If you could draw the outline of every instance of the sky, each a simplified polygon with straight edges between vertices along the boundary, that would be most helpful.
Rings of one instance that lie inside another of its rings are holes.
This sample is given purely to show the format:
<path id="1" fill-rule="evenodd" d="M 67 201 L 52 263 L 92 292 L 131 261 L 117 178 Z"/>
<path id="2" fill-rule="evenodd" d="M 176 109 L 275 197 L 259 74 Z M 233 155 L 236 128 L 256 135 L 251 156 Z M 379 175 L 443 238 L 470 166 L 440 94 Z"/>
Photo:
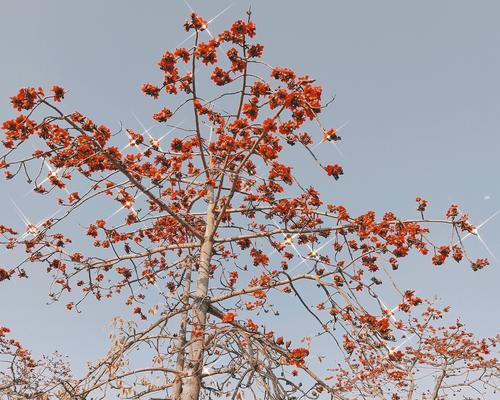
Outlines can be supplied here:
<path id="1" fill-rule="evenodd" d="M 340 152 L 328 145 L 319 149 L 320 157 L 342 165 L 346 173 L 338 183 L 318 181 L 309 161 L 296 160 L 306 182 L 316 185 L 327 198 L 356 212 L 392 210 L 406 219 L 416 217 L 415 196 L 421 196 L 430 202 L 428 215 L 440 219 L 453 201 L 478 225 L 500 210 L 499 154 L 500 99 L 500 63 L 498 18 L 500 5 L 497 1 L 425 0 L 414 2 L 395 0 L 365 1 L 265 1 L 189 0 L 189 4 L 208 20 L 225 10 L 210 26 L 212 31 L 222 30 L 236 19 L 243 18 L 250 4 L 260 41 L 266 46 L 265 57 L 270 64 L 287 66 L 312 76 L 324 87 L 326 97 L 335 95 L 335 100 L 322 117 L 325 125 L 340 128 Z M 64 104 L 112 127 L 125 126 L 140 130 L 140 121 L 150 125 L 154 107 L 139 91 L 141 84 L 158 78 L 156 63 L 165 50 L 174 48 L 187 36 L 181 27 L 190 10 L 183 0 L 137 2 L 118 0 L 76 2 L 64 0 L 5 1 L 1 1 L 0 30 L 1 71 L 0 78 L 0 117 L 2 121 L 14 115 L 8 100 L 22 85 L 50 87 L 57 83 L 69 90 Z M 31 280 L 0 283 L 0 325 L 9 326 L 24 344 L 38 353 L 59 350 L 77 364 L 99 356 L 105 350 L 106 326 L 112 316 L 126 311 L 120 299 L 100 304 L 89 300 L 80 314 L 66 312 L 64 302 L 47 305 L 48 279 L 34 264 Z M 478 335 L 495 335 L 499 330 L 498 260 L 489 253 L 500 257 L 500 214 L 479 228 L 479 233 L 487 248 L 473 235 L 465 242 L 472 256 L 491 258 L 491 267 L 475 273 L 464 264 L 436 267 L 421 256 L 404 261 L 396 276 L 401 285 L 416 288 L 425 296 L 437 296 Z M 1 224 L 23 227 L 16 203 L 30 221 L 39 221 L 54 211 L 54 204 L 32 195 L 24 181 L 0 182 Z M 8 253 L 0 253 L 0 265 L 9 265 L 16 259 Z"/>

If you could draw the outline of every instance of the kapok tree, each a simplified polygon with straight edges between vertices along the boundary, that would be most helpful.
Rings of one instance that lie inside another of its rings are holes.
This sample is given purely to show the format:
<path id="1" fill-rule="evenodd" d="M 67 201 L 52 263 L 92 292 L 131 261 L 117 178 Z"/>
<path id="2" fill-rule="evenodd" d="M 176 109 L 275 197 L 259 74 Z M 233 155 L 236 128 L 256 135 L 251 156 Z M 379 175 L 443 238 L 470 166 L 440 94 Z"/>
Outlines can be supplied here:
<path id="1" fill-rule="evenodd" d="M 10 330 L 4 327 L 0 327 L 0 362 L 3 364 L 0 370 L 0 399 L 39 399 L 48 398 L 49 394 L 60 386 L 62 382 L 66 383 L 69 381 L 70 371 L 67 364 L 56 354 L 51 357 L 45 357 L 40 360 L 35 360 L 29 350 L 25 349 L 19 341 L 9 337 Z"/>
<path id="2" fill-rule="evenodd" d="M 39 375 L 44 365 L 57 365 L 57 361 L 34 361 L 29 354 L 11 357 L 8 365 L 23 369 L 23 379 L 7 371 L 0 375 L 10 398 L 111 398 L 150 399 L 250 398 L 271 399 L 363 396 L 381 398 L 379 392 L 366 392 L 367 379 L 333 380 L 329 371 L 340 360 L 343 368 L 363 377 L 371 368 L 370 361 L 353 363 L 350 356 L 371 346 L 405 370 L 413 352 L 400 349 L 396 360 L 389 345 L 404 330 L 378 296 L 385 282 L 385 267 L 397 269 L 399 261 L 412 252 L 430 255 L 437 266 L 452 258 L 457 262 L 467 260 L 475 271 L 489 264 L 486 259 L 470 260 L 461 243 L 461 234 L 474 233 L 474 228 L 454 204 L 443 219 L 425 218 L 426 201 L 418 198 L 418 216 L 412 220 L 402 220 L 390 211 L 378 219 L 373 211 L 352 217 L 343 205 L 327 203 L 313 186 L 300 184 L 300 176 L 285 159 L 287 154 L 305 154 L 324 179 L 334 183 L 343 173 L 342 166 L 323 163 L 313 150 L 340 140 L 337 130 L 322 126 L 319 116 L 331 101 L 323 101 L 322 88 L 309 76 L 298 76 L 289 68 L 271 67 L 262 60 L 264 46 L 253 42 L 256 28 L 249 15 L 217 36 L 203 42 L 208 23 L 194 12 L 183 26 L 193 40 L 192 47 L 169 50 L 159 59 L 160 82 L 143 84 L 142 91 L 158 103 L 153 118 L 169 132 L 160 137 L 126 128 L 128 143 L 123 145 L 124 130 L 114 131 L 79 112 L 61 106 L 67 91 L 56 85 L 48 93 L 41 88 L 24 87 L 10 101 L 20 115 L 3 123 L 5 153 L 0 164 L 8 179 L 25 177 L 38 195 L 57 197 L 58 212 L 36 225 L 28 222 L 22 234 L 13 227 L 0 226 L 4 245 L 9 249 L 22 248 L 28 255 L 17 265 L 0 269 L 2 284 L 29 276 L 28 263 L 44 263 L 53 280 L 49 297 L 54 300 L 64 299 L 68 310 L 80 310 L 83 299 L 123 296 L 131 311 L 131 319 L 115 318 L 116 331 L 108 354 L 91 364 L 85 377 L 70 377 L 65 374 Z M 280 329 L 277 316 L 287 308 L 275 305 L 283 298 L 294 305 L 294 318 L 318 324 L 307 329 L 309 336 L 299 341 L 293 331 Z M 444 225 L 451 230 L 451 242 L 438 246 L 429 237 L 429 225 Z M 400 312 L 409 312 L 422 301 L 409 291 L 400 297 Z M 330 340 L 319 354 L 312 354 L 316 340 Z M 84 226 L 83 233 L 68 221 L 75 221 Z M 382 369 L 373 379 L 390 372 Z M 12 356 L 12 344 L 4 354 Z"/>
<path id="3" fill-rule="evenodd" d="M 336 394 L 343 398 L 374 398 L 398 400 L 403 399 L 445 399 L 458 396 L 469 399 L 476 398 L 486 398 L 497 393 L 500 373 L 500 365 L 492 353 L 499 341 L 500 337 L 477 339 L 472 332 L 467 331 L 459 320 L 452 324 L 440 323 L 444 315 L 449 311 L 449 307 L 441 310 L 428 303 L 419 316 L 408 315 L 406 320 L 396 318 L 390 314 L 396 328 L 392 331 L 399 335 L 398 346 L 382 346 L 366 333 L 366 326 L 378 322 L 373 318 L 365 318 L 367 325 L 351 327 L 350 337 L 344 337 L 344 346 L 349 354 L 349 362 L 347 367 L 341 365 L 331 370 L 332 374 L 326 379 L 335 381 Z"/>

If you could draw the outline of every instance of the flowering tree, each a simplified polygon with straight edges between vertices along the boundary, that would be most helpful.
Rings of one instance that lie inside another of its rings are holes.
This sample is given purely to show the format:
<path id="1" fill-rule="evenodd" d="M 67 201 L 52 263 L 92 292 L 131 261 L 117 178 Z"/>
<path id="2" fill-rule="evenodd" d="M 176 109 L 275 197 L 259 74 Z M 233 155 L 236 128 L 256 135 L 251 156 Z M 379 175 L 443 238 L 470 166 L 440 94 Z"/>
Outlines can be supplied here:
<path id="1" fill-rule="evenodd" d="M 0 361 L 8 366 L 0 371 L 0 398 L 15 399 L 42 398 L 50 393 L 61 385 L 68 383 L 70 371 L 68 367 L 57 354 L 52 357 L 45 357 L 41 360 L 34 360 L 30 352 L 22 346 L 20 342 L 7 336 L 10 332 L 9 328 L 0 327 Z"/>
<path id="2" fill-rule="evenodd" d="M 440 310 L 428 304 L 419 318 L 409 316 L 407 321 L 393 319 L 395 327 L 392 331 L 400 335 L 401 344 L 395 347 L 381 346 L 365 333 L 366 324 L 351 331 L 351 338 L 345 338 L 344 345 L 349 353 L 349 367 L 340 366 L 332 370 L 332 375 L 328 378 L 336 381 L 336 392 L 340 397 L 349 398 L 354 394 L 363 398 L 397 399 L 444 399 L 459 395 L 465 398 L 483 398 L 489 394 L 494 394 L 498 388 L 499 366 L 498 361 L 491 356 L 492 349 L 498 344 L 500 337 L 485 339 L 476 339 L 472 333 L 465 330 L 464 326 L 459 320 L 448 326 L 443 324 L 437 325 L 436 321 L 441 319 L 448 309 Z M 368 326 L 378 322 L 371 318 L 368 321 Z"/>
<path id="3" fill-rule="evenodd" d="M 38 225 L 27 224 L 25 233 L 0 225 L 3 243 L 9 249 L 23 248 L 28 256 L 16 266 L 0 268 L 0 282 L 28 277 L 27 263 L 45 263 L 53 280 L 50 296 L 53 300 L 66 299 L 68 310 L 78 310 L 83 301 L 91 296 L 99 300 L 124 295 L 133 315 L 131 320 L 115 318 L 111 347 L 105 357 L 90 364 L 85 377 L 70 377 L 58 358 L 37 361 L 12 338 L 1 347 L 11 369 L 0 377 L 7 398 L 126 398 L 135 399 L 266 398 L 387 398 L 387 390 L 416 396 L 414 371 L 421 363 L 437 369 L 438 377 L 429 398 L 439 399 L 452 385 L 443 383 L 450 374 L 460 386 L 493 381 L 499 365 L 487 356 L 494 341 L 471 341 L 458 324 L 444 331 L 428 323 L 437 312 L 429 307 L 422 323 L 410 318 L 406 325 L 386 308 L 379 295 L 385 280 L 386 266 L 397 270 L 399 261 L 413 251 L 430 256 L 436 266 L 451 258 L 458 262 L 467 260 L 475 271 L 488 265 L 487 259 L 470 260 L 462 245 L 460 235 L 475 233 L 467 217 L 453 204 L 442 219 L 425 218 L 426 201 L 417 197 L 419 215 L 414 220 L 402 220 L 390 211 L 378 219 L 372 211 L 353 217 L 343 205 L 326 203 L 316 188 L 300 184 L 300 177 L 285 160 L 287 151 L 301 151 L 325 178 L 335 182 L 343 173 L 342 166 L 326 164 L 315 155 L 314 148 L 341 140 L 336 130 L 323 127 L 318 115 L 332 102 L 322 100 L 322 88 L 308 76 L 298 76 L 289 68 L 273 67 L 262 61 L 263 45 L 253 42 L 256 28 L 249 15 L 215 37 L 203 42 L 208 23 L 194 12 L 184 26 L 194 45 L 165 52 L 159 61 L 160 84 L 145 83 L 141 90 L 159 103 L 169 94 L 168 106 L 159 106 L 152 118 L 169 130 L 170 141 L 126 128 L 128 144 L 120 148 L 123 131 L 114 132 L 77 111 L 66 111 L 61 105 L 67 91 L 56 85 L 47 94 L 42 88 L 22 88 L 10 101 L 20 115 L 3 123 L 5 153 L 0 162 L 7 179 L 24 176 L 36 193 L 46 196 L 56 193 L 59 211 Z M 280 331 L 268 315 L 279 315 L 282 296 L 301 310 L 317 325 L 300 342 L 291 331 Z M 412 291 L 402 292 L 397 312 L 410 314 L 423 301 Z M 451 232 L 451 242 L 436 246 L 428 234 L 430 224 L 447 226 Z M 454 359 L 487 372 L 475 381 L 458 371 Z M 391 343 L 409 332 L 418 337 L 417 347 L 395 348 Z M 77 215 L 80 224 L 84 218 L 88 247 L 67 222 Z M 329 340 L 325 356 L 312 353 L 315 340 Z M 126 217 L 114 225 L 109 218 L 126 209 Z M 214 85 L 200 93 L 200 80 L 209 79 Z M 120 207 L 109 217 L 103 213 L 114 202 Z M 184 117 L 193 122 L 188 127 L 178 122 Z M 45 177 L 41 176 L 45 164 L 51 172 Z M 9 332 L 2 328 L 2 341 Z M 314 299 L 314 308 L 304 294 Z"/>

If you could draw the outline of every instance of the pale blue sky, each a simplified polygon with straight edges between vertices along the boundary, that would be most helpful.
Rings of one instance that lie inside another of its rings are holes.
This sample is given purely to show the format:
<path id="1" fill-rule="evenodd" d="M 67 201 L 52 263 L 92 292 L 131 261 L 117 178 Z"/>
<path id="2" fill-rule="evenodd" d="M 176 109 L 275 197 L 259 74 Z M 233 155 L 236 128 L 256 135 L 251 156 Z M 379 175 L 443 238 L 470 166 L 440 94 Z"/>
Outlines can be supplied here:
<path id="1" fill-rule="evenodd" d="M 345 204 L 354 212 L 395 210 L 400 216 L 415 217 L 415 196 L 422 196 L 430 201 L 429 215 L 442 217 L 451 202 L 456 202 L 471 215 L 473 222 L 479 223 L 500 209 L 499 156 L 500 94 L 500 31 L 498 24 L 500 5 L 497 1 L 425 0 L 414 2 L 396 0 L 364 1 L 226 1 L 189 1 L 208 20 L 232 3 L 231 8 L 211 25 L 214 32 L 224 28 L 234 19 L 243 17 L 251 2 L 259 40 L 266 45 L 265 56 L 270 63 L 290 67 L 315 77 L 336 100 L 323 116 L 325 125 L 342 127 L 341 157 L 330 147 L 321 148 L 320 155 L 343 165 L 345 172 L 343 179 L 334 185 L 315 181 L 317 174 L 304 162 L 300 162 L 305 178 L 318 186 L 330 200 Z M 157 78 L 156 62 L 166 49 L 174 48 L 186 35 L 181 26 L 189 11 L 183 0 L 158 1 L 88 0 L 84 2 L 54 0 L 4 1 L 0 5 L 0 49 L 2 56 L 0 82 L 0 120 L 12 117 L 7 99 L 22 86 L 60 84 L 70 90 L 65 106 L 87 113 L 96 120 L 117 127 L 120 120 L 128 127 L 141 129 L 132 114 L 145 122 L 156 109 L 138 90 L 142 83 Z M 30 281 L 0 283 L 0 325 L 10 326 L 24 343 L 37 352 L 59 350 L 72 358 L 74 365 L 99 356 L 105 347 L 104 327 L 110 318 L 124 309 L 119 300 L 97 305 L 92 299 L 83 308 L 83 314 L 69 314 L 62 303 L 46 306 L 47 280 L 42 271 L 36 271 Z M 433 268 L 428 259 L 412 258 L 403 263 L 396 276 L 403 285 L 419 289 L 422 295 L 438 295 L 474 330 L 487 336 L 498 332 L 500 298 L 498 294 L 498 261 L 492 259 L 492 267 L 475 274 L 464 264 Z M 54 204 L 26 194 L 28 189 L 22 181 L 1 182 L 2 224 L 22 226 L 9 197 L 14 198 L 30 219 L 38 221 L 54 210 Z M 500 216 L 481 228 L 480 233 L 493 252 L 500 257 Z M 477 239 L 472 237 L 466 240 L 471 253 L 476 256 L 488 255 Z M 14 261 L 9 254 L 1 253 L 0 266 Z"/>

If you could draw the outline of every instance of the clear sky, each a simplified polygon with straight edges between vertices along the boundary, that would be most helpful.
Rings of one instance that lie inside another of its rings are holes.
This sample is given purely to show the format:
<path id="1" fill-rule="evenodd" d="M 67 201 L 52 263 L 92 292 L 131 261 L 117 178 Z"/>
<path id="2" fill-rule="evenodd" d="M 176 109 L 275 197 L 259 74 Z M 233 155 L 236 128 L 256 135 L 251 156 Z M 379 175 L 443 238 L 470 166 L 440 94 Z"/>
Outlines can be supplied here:
<path id="1" fill-rule="evenodd" d="M 416 217 L 414 197 L 421 196 L 430 201 L 429 216 L 442 217 L 451 202 L 457 202 L 477 225 L 500 209 L 499 156 L 500 94 L 500 30 L 498 25 L 499 1 L 427 0 L 304 1 L 279 0 L 267 1 L 189 0 L 192 7 L 209 20 L 229 5 L 233 5 L 210 25 L 214 32 L 224 28 L 235 19 L 243 17 L 251 2 L 259 40 L 266 45 L 265 58 L 272 64 L 288 66 L 317 79 L 336 100 L 323 116 L 325 125 L 341 128 L 341 155 L 331 147 L 322 147 L 319 154 L 343 165 L 345 174 L 339 183 L 315 182 L 317 175 L 308 162 L 298 161 L 305 180 L 317 185 L 330 201 L 347 205 L 354 213 L 372 209 L 378 212 L 393 210 L 403 217 Z M 49 87 L 58 83 L 70 91 L 65 102 L 68 109 L 77 109 L 97 120 L 116 128 L 121 120 L 125 126 L 141 130 L 134 114 L 146 125 L 151 125 L 150 115 L 156 110 L 139 91 L 140 84 L 158 78 L 156 63 L 165 50 L 173 48 L 187 36 L 181 26 L 190 11 L 183 0 L 156 1 L 90 0 L 83 2 L 60 0 L 2 1 L 0 7 L 0 41 L 1 63 L 0 86 L 0 120 L 13 116 L 8 99 L 19 87 L 31 85 Z M 0 324 L 11 327 L 17 337 L 36 352 L 50 352 L 57 349 L 70 356 L 74 365 L 99 356 L 105 348 L 105 327 L 110 318 L 125 309 L 117 299 L 99 306 L 92 299 L 83 306 L 83 314 L 67 313 L 63 302 L 47 306 L 48 281 L 40 267 L 28 281 L 0 282 Z M 427 258 L 412 258 L 403 262 L 396 276 L 402 287 L 414 287 L 424 296 L 438 295 L 477 333 L 491 336 L 499 331 L 498 263 L 474 236 L 466 240 L 472 256 L 489 256 L 492 266 L 475 274 L 464 264 L 435 268 Z M 27 193 L 29 189 L 22 180 L 0 183 L 1 223 L 23 228 L 12 198 L 31 221 L 38 221 L 55 211 L 54 204 Z M 500 257 L 500 214 L 478 231 L 491 250 Z M 0 265 L 9 265 L 14 259 L 10 254 L 0 253 Z"/>

